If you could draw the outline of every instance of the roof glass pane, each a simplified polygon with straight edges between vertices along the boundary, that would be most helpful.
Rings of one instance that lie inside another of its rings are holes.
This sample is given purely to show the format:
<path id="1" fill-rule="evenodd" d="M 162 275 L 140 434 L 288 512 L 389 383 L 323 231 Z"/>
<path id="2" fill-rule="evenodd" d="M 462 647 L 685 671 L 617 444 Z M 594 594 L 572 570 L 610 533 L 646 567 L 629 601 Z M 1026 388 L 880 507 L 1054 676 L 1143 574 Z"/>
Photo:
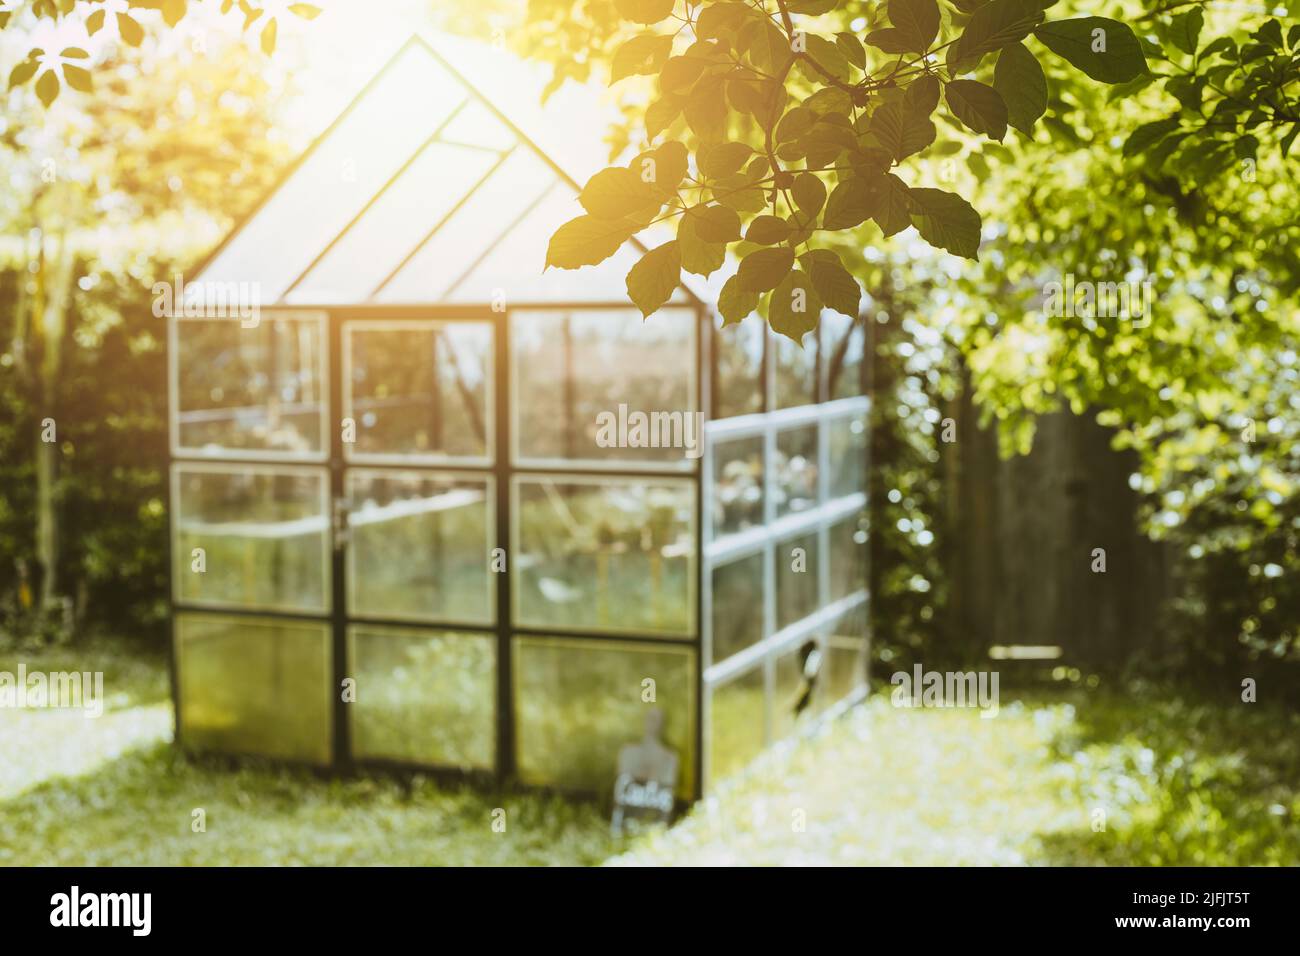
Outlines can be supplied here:
<path id="1" fill-rule="evenodd" d="M 497 158 L 492 153 L 435 143 L 426 147 L 415 160 L 336 243 L 298 286 L 287 295 L 287 302 L 325 304 L 365 302 L 380 284 L 491 168 Z"/>
<path id="2" fill-rule="evenodd" d="M 418 303 L 438 301 L 490 251 L 555 181 L 555 174 L 534 152 L 521 148 L 511 152 L 500 165 L 446 222 L 427 224 L 426 231 L 438 229 L 391 281 L 382 288 L 376 297 L 378 301 Z"/>
<path id="3" fill-rule="evenodd" d="M 611 258 L 596 266 L 573 270 L 552 268 L 542 271 L 550 237 L 560 225 L 582 213 L 574 191 L 566 184 L 558 182 L 522 220 L 509 230 L 469 275 L 446 294 L 446 301 L 460 303 L 493 301 L 500 289 L 509 305 L 520 304 L 587 302 L 614 303 L 627 302 L 626 275 L 640 257 L 640 250 L 627 244 Z M 685 291 L 679 288 L 670 301 L 678 303 L 687 301 Z"/>
<path id="4" fill-rule="evenodd" d="M 413 47 L 398 56 L 343 118 L 331 129 L 263 206 L 201 273 L 204 280 L 258 282 L 263 303 L 278 301 L 288 286 L 354 217 L 463 99 L 462 87 L 425 52 Z M 419 90 L 421 95 L 412 98 L 410 90 Z"/>
<path id="5" fill-rule="evenodd" d="M 440 137 L 450 143 L 461 144 L 498 152 L 508 150 L 518 142 L 516 135 L 478 100 L 474 100 L 451 121 Z"/>

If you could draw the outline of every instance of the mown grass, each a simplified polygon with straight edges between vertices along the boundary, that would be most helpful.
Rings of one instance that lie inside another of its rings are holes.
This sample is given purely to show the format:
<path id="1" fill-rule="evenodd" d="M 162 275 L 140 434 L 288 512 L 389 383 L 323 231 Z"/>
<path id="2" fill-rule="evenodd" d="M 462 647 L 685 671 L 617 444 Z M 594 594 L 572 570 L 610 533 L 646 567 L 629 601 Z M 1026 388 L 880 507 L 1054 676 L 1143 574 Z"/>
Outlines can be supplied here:
<path id="1" fill-rule="evenodd" d="M 724 786 L 671 830 L 623 841 L 612 838 L 600 807 L 532 793 L 499 794 L 417 778 L 328 779 L 306 771 L 189 761 L 172 751 L 165 670 L 160 662 L 110 654 L 65 654 L 22 657 L 29 669 L 105 669 L 109 705 L 99 721 L 60 711 L 0 712 L 0 864 L 560 864 L 884 864 L 888 865 L 1039 864 L 1300 864 L 1300 716 L 1236 700 L 1188 702 L 1153 688 L 1005 691 L 999 716 L 982 720 L 974 710 L 902 710 L 881 694 L 797 746 L 780 745 Z M 16 670 L 17 655 L 0 655 L 0 670 Z M 505 810 L 505 832 L 492 828 L 497 808 Z M 197 809 L 204 810 L 206 832 L 193 832 Z"/>

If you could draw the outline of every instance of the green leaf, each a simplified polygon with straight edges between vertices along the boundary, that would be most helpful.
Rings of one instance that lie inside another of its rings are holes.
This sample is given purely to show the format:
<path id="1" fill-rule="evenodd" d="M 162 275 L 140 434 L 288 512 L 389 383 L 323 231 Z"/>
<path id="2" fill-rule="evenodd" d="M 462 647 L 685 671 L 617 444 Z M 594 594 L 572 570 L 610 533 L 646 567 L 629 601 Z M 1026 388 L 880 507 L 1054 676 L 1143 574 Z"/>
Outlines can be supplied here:
<path id="1" fill-rule="evenodd" d="M 672 37 L 647 33 L 636 36 L 621 45 L 612 58 L 610 84 L 633 75 L 651 75 L 660 71 L 669 57 L 672 46 Z"/>
<path id="2" fill-rule="evenodd" d="M 932 245 L 963 257 L 977 260 L 981 234 L 981 217 L 965 199 L 953 193 L 931 188 L 912 188 L 909 193 L 911 202 L 911 221 L 922 237 Z"/>
<path id="3" fill-rule="evenodd" d="M 951 75 L 972 69 L 984 55 L 1024 39 L 1043 18 L 1042 5 L 1038 0 L 992 0 L 974 11 L 961 36 L 948 49 L 945 60 Z"/>
<path id="4" fill-rule="evenodd" d="M 940 13 L 936 0 L 888 0 L 887 8 L 890 22 L 904 34 L 912 45 L 911 49 L 917 53 L 926 51 L 937 36 L 940 20 Z"/>
<path id="5" fill-rule="evenodd" d="M 1284 46 L 1280 22 L 1275 19 L 1270 19 L 1251 35 L 1252 38 L 1275 49 L 1280 49 Z"/>
<path id="6" fill-rule="evenodd" d="M 588 182 L 579 195 L 579 201 L 585 210 L 594 217 L 607 220 L 620 219 L 653 206 L 652 216 L 662 205 L 662 194 L 630 170 L 622 167 L 611 167 L 598 172 Z"/>
<path id="7" fill-rule="evenodd" d="M 1122 83 L 1133 79 L 1148 71 L 1140 43 L 1127 25 L 1111 19 L 1099 17 L 1083 17 L 1045 23 L 1034 30 L 1034 35 L 1055 53 L 1093 79 L 1110 84 Z"/>
<path id="8" fill-rule="evenodd" d="M 1008 109 L 1001 96 L 991 87 L 973 80 L 951 80 L 945 88 L 945 98 L 953 114 L 970 129 L 999 141 L 1005 137 L 1008 119 Z"/>
<path id="9" fill-rule="evenodd" d="M 847 83 L 851 78 L 852 70 L 848 60 L 835 43 L 815 34 L 804 34 L 806 48 L 804 56 L 814 61 L 832 76 Z M 805 68 L 804 72 L 814 82 L 823 82 L 822 77 L 815 71 L 809 73 L 809 68 Z"/>
<path id="10" fill-rule="evenodd" d="M 683 112 L 688 125 L 700 140 L 707 142 L 717 141 L 725 137 L 729 115 L 725 94 L 725 87 L 721 79 L 713 78 L 712 82 L 707 78 L 695 86 L 684 105 Z"/>
<path id="11" fill-rule="evenodd" d="M 789 0 L 787 7 L 790 12 L 812 16 L 816 16 L 831 12 L 838 4 L 839 0 Z"/>
<path id="12" fill-rule="evenodd" d="M 645 122 L 647 136 L 653 138 L 666 129 L 677 119 L 681 112 L 684 101 L 679 97 L 669 95 L 661 98 L 650 104 L 646 111 Z"/>
<path id="13" fill-rule="evenodd" d="M 868 181 L 868 202 L 871 209 L 871 219 L 879 226 L 884 236 L 889 237 L 905 229 L 911 224 L 910 215 L 909 188 L 898 177 L 891 173 Z"/>
<path id="14" fill-rule="evenodd" d="M 69 87 L 80 92 L 92 92 L 93 86 L 91 73 L 86 69 L 68 64 L 64 64 L 62 68 L 64 79 Z"/>
<path id="15" fill-rule="evenodd" d="M 761 215 L 752 220 L 748 225 L 745 235 L 747 241 L 760 245 L 776 245 L 788 239 L 793 231 L 791 225 L 783 219 L 770 215 Z"/>
<path id="16" fill-rule="evenodd" d="M 805 336 L 817 328 L 822 305 L 810 277 L 800 270 L 791 270 L 773 290 L 769 299 L 768 321 L 773 330 L 788 337 L 797 344 L 801 345 Z"/>
<path id="17" fill-rule="evenodd" d="M 739 142 L 727 142 L 714 145 L 705 150 L 699 160 L 700 171 L 706 178 L 713 179 L 731 175 L 739 171 L 753 154 L 753 149 L 747 144 Z"/>
<path id="18" fill-rule="evenodd" d="M 675 194 L 687 172 L 688 164 L 688 153 L 685 145 L 677 141 L 669 141 L 656 148 L 642 153 L 633 162 L 630 167 L 640 180 L 665 198 L 669 198 Z"/>
<path id="19" fill-rule="evenodd" d="M 647 25 L 657 23 L 668 17 L 672 12 L 676 0 L 615 0 L 615 7 L 623 18 L 630 21 Z"/>
<path id="20" fill-rule="evenodd" d="M 1008 124 L 1026 134 L 1030 134 L 1035 123 L 1045 113 L 1048 97 L 1047 82 L 1043 70 L 1036 57 L 1021 43 L 1014 43 L 1003 48 L 999 54 L 995 69 L 993 86 L 1005 102 Z"/>
<path id="21" fill-rule="evenodd" d="M 733 275 L 724 284 L 719 294 L 718 309 L 724 320 L 723 327 L 741 322 L 758 308 L 760 293 L 746 289 L 743 285 L 739 275 Z"/>
<path id="22" fill-rule="evenodd" d="M 925 74 L 914 80 L 905 91 L 903 101 L 904 108 L 911 113 L 927 118 L 934 110 L 937 105 L 940 94 L 940 84 L 938 78 L 932 74 Z"/>
<path id="23" fill-rule="evenodd" d="M 1184 53 L 1190 55 L 1195 53 L 1204 21 L 1204 14 L 1201 8 L 1197 7 L 1173 17 L 1170 29 L 1170 38 L 1176 47 Z"/>
<path id="24" fill-rule="evenodd" d="M 1134 129 L 1125 142 L 1122 150 L 1124 157 L 1131 157 L 1143 152 L 1153 146 L 1178 129 L 1181 124 L 1177 116 L 1143 124 Z"/>
<path id="25" fill-rule="evenodd" d="M 920 51 L 914 50 L 915 40 L 896 27 L 890 27 L 875 30 L 867 34 L 864 40 L 866 44 L 891 54 L 901 54 Z"/>
<path id="26" fill-rule="evenodd" d="M 744 24 L 737 38 L 739 46 L 748 53 L 750 61 L 761 71 L 769 76 L 781 76 L 793 55 L 790 42 L 786 35 L 766 18 Z"/>
<path id="27" fill-rule="evenodd" d="M 143 28 L 131 17 L 123 13 L 117 13 L 116 18 L 119 34 L 122 40 L 130 46 L 137 47 L 142 43 L 144 36 Z"/>
<path id="28" fill-rule="evenodd" d="M 866 60 L 864 47 L 859 39 L 853 33 L 841 32 L 836 34 L 836 45 L 851 64 L 859 69 L 865 69 Z"/>
<path id="29" fill-rule="evenodd" d="M 751 252 L 742 259 L 737 274 L 743 288 L 751 292 L 760 293 L 774 288 L 786 278 L 794 263 L 794 251 L 785 246 L 761 249 Z"/>
<path id="30" fill-rule="evenodd" d="M 870 218 L 872 209 L 870 191 L 865 180 L 861 178 L 852 178 L 840 182 L 831 192 L 826 204 L 826 209 L 823 219 L 823 227 L 830 230 L 840 230 L 855 227 Z"/>
<path id="31" fill-rule="evenodd" d="M 733 0 L 727 2 L 718 2 L 705 7 L 699 14 L 696 24 L 695 33 L 700 40 L 729 37 L 735 34 L 746 20 L 757 15 L 747 4 Z"/>
<path id="32" fill-rule="evenodd" d="M 36 72 L 40 64 L 36 58 L 32 57 L 17 64 L 10 73 L 9 84 L 10 89 L 27 82 Z"/>
<path id="33" fill-rule="evenodd" d="M 1147 73 L 1139 76 L 1132 80 L 1119 84 L 1112 85 L 1107 95 L 1107 103 L 1114 102 L 1134 95 L 1141 91 L 1154 82 L 1156 78 L 1153 74 Z"/>
<path id="34" fill-rule="evenodd" d="M 826 188 L 820 177 L 812 173 L 805 172 L 797 175 L 791 188 L 791 193 L 797 208 L 802 215 L 804 224 L 810 224 L 818 214 L 826 202 L 827 192 Z"/>
<path id="35" fill-rule="evenodd" d="M 671 240 L 646 253 L 629 272 L 626 278 L 628 295 L 643 313 L 643 317 L 647 317 L 655 312 L 668 301 L 680 283 L 681 261 L 680 248 L 676 240 Z"/>
<path id="36" fill-rule="evenodd" d="M 871 117 L 870 130 L 882 146 L 898 161 L 922 150 L 934 142 L 936 135 L 935 126 L 927 117 L 906 109 L 904 103 L 890 102 L 878 107 Z"/>
<path id="37" fill-rule="evenodd" d="M 707 277 L 720 268 L 725 260 L 727 247 L 726 243 L 716 242 L 708 242 L 699 238 L 695 228 L 696 220 L 692 217 L 683 215 L 678 222 L 677 238 L 681 252 L 681 266 L 688 272 Z"/>
<path id="38" fill-rule="evenodd" d="M 839 256 L 832 250 L 821 249 L 810 251 L 799 257 L 800 264 L 808 274 L 819 297 L 825 305 L 851 318 L 857 319 L 861 300 L 861 290 L 857 282 L 842 264 Z"/>
<path id="39" fill-rule="evenodd" d="M 687 211 L 686 215 L 694 217 L 697 235 L 706 242 L 730 242 L 740 238 L 740 219 L 736 210 L 723 205 L 694 206 Z"/>
<path id="40" fill-rule="evenodd" d="M 187 10 L 187 0 L 163 0 L 161 6 L 164 22 L 170 27 L 176 26 L 185 15 Z M 315 12 L 319 13 L 319 9 Z"/>
<path id="41" fill-rule="evenodd" d="M 276 18 L 271 18 L 264 27 L 260 35 L 260 45 L 263 52 L 268 56 L 273 54 L 276 44 L 278 27 Z"/>
<path id="42" fill-rule="evenodd" d="M 588 215 L 582 215 L 562 225 L 552 236 L 549 242 L 546 260 L 546 267 L 554 266 L 566 269 L 576 269 L 582 266 L 598 264 L 613 255 L 632 235 L 636 228 L 636 224 L 622 220 L 601 220 Z"/>
<path id="43" fill-rule="evenodd" d="M 684 54 L 669 58 L 663 65 L 659 79 L 661 89 L 666 92 L 687 93 L 700 78 L 709 65 L 709 60 L 702 56 Z"/>
<path id="44" fill-rule="evenodd" d="M 46 70 L 37 80 L 35 88 L 37 96 L 45 107 L 49 107 L 59 94 L 60 86 L 58 78 L 53 70 Z"/>

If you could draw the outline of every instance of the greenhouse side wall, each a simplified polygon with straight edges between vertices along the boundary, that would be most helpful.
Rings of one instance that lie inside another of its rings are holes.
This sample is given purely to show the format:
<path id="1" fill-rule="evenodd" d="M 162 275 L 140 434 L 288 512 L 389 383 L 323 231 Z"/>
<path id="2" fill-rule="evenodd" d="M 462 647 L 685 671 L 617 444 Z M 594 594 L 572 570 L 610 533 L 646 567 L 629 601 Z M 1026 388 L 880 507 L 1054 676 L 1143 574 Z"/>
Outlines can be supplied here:
<path id="1" fill-rule="evenodd" d="M 867 652 L 866 495 L 868 410 L 864 326 L 835 313 L 824 311 L 815 345 L 810 337 L 804 349 L 770 332 L 757 316 L 715 332 L 712 364 L 712 419 L 706 427 L 704 555 L 704 733 L 706 786 L 711 786 L 740 769 L 768 745 L 790 735 L 865 688 Z"/>

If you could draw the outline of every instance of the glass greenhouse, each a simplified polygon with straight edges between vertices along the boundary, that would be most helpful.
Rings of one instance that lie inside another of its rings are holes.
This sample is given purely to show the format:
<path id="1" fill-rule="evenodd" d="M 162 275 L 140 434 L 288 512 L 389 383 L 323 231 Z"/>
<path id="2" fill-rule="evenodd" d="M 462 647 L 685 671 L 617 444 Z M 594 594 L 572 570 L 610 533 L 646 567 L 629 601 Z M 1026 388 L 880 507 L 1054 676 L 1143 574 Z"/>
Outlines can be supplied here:
<path id="1" fill-rule="evenodd" d="M 663 742 L 678 755 L 677 796 L 687 801 L 805 722 L 862 692 L 867 670 L 865 329 L 829 311 L 803 349 L 770 333 L 758 316 L 722 330 L 706 282 L 685 286 L 647 322 L 627 302 L 623 278 L 639 251 L 628 247 L 600 266 L 575 272 L 540 269 L 549 233 L 578 212 L 576 178 L 487 87 L 510 87 L 505 70 L 476 55 L 458 60 L 435 40 L 416 39 L 402 49 L 200 269 L 169 319 L 174 686 L 178 740 L 188 750 L 262 756 L 329 767 L 382 766 L 454 771 L 554 788 L 608 793 L 621 749 L 641 738 L 649 708 L 660 712 Z M 624 407 L 704 422 L 700 451 L 597 441 L 597 420 Z M 221 309 L 242 283 L 261 298 L 256 317 Z"/>

